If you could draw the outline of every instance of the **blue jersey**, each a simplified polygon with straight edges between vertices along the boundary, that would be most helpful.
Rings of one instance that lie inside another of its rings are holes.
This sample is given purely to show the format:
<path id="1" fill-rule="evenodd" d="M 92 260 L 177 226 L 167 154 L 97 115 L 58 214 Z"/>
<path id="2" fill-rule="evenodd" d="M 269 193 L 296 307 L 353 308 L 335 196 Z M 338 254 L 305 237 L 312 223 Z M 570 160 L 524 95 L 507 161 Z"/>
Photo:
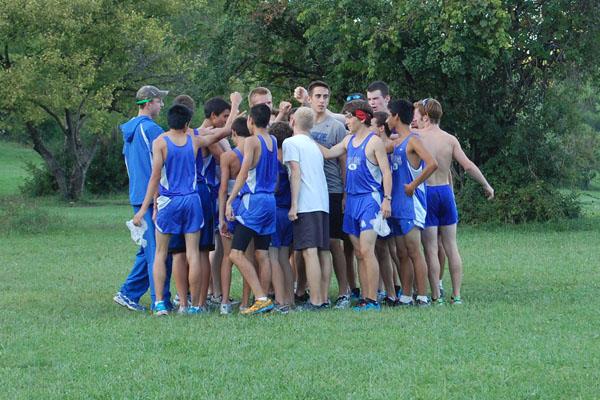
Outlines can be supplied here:
<path id="1" fill-rule="evenodd" d="M 176 145 L 169 137 L 165 135 L 164 139 L 167 145 L 167 156 L 162 171 L 159 189 L 159 195 L 168 197 L 183 196 L 196 193 L 196 166 L 194 154 L 193 139 L 186 135 L 186 143 L 181 146 Z"/>
<path id="2" fill-rule="evenodd" d="M 347 147 L 346 176 L 346 193 L 350 195 L 359 195 L 377 192 L 381 193 L 383 191 L 382 184 L 382 174 L 379 166 L 374 164 L 367 158 L 365 150 L 368 143 L 374 135 L 372 131 L 362 142 L 357 148 L 353 144 L 356 135 L 352 135 Z"/>
<path id="3" fill-rule="evenodd" d="M 278 162 L 278 180 L 276 192 L 275 191 L 276 204 L 278 208 L 285 208 L 289 209 L 291 206 L 291 191 L 287 168 L 280 162 Z"/>
<path id="4" fill-rule="evenodd" d="M 249 170 L 246 182 L 239 193 L 243 196 L 248 193 L 269 193 L 274 194 L 276 185 L 278 173 L 277 142 L 274 136 L 270 136 L 272 143 L 272 149 L 269 151 L 262 136 L 258 135 L 261 146 L 261 155 L 255 168 Z"/>
<path id="5" fill-rule="evenodd" d="M 413 196 L 407 196 L 404 189 L 404 185 L 413 182 L 422 172 L 425 164 L 422 159 L 417 169 L 412 167 L 407 157 L 406 148 L 410 140 L 409 139 L 415 135 L 411 133 L 403 142 L 394 147 L 394 151 L 391 156 L 391 166 L 393 182 L 392 191 L 392 218 L 414 220 L 422 225 L 425 221 L 427 207 L 426 204 L 426 190 L 424 182 L 416 188 Z"/>
<path id="6" fill-rule="evenodd" d="M 152 169 L 152 144 L 155 139 L 163 133 L 163 129 L 148 116 L 138 116 L 121 125 L 120 128 L 124 139 L 123 154 L 129 178 L 129 196 L 131 205 L 142 205 L 145 196 Z"/>

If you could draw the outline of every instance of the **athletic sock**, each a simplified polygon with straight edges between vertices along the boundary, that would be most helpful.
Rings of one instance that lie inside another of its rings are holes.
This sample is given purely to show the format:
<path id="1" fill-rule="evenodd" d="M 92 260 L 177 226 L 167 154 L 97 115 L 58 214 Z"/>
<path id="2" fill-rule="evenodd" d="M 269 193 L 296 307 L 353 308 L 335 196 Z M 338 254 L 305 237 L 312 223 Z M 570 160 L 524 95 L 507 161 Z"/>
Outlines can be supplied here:
<path id="1" fill-rule="evenodd" d="M 428 302 L 428 297 L 426 296 L 422 296 L 418 295 L 417 298 L 417 300 L 419 300 L 423 302 Z"/>
<path id="2" fill-rule="evenodd" d="M 256 300 L 257 301 L 266 301 L 268 298 L 265 296 L 261 297 L 257 297 Z"/>
<path id="3" fill-rule="evenodd" d="M 443 287 L 443 283 L 441 279 L 439 281 L 439 286 L 440 288 Z"/>

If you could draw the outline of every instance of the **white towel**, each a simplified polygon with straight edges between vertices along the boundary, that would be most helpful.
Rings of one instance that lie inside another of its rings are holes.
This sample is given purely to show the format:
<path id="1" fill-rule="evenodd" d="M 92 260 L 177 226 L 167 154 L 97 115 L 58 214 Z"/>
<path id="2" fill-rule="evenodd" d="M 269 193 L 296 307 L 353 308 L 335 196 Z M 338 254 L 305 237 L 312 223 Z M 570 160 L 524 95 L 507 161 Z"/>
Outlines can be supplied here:
<path id="1" fill-rule="evenodd" d="M 375 219 L 371 220 L 371 226 L 372 224 L 374 230 L 379 236 L 384 237 L 388 236 L 391 232 L 391 230 L 387 222 L 383 217 L 383 216 L 380 210 L 377 215 Z"/>
<path id="2" fill-rule="evenodd" d="M 144 234 L 148 228 L 146 221 L 142 219 L 142 223 L 141 226 L 136 226 L 131 219 L 125 223 L 128 229 L 129 229 L 131 234 L 131 238 L 136 244 L 141 246 L 145 248 L 147 244 L 147 240 L 143 238 Z"/>

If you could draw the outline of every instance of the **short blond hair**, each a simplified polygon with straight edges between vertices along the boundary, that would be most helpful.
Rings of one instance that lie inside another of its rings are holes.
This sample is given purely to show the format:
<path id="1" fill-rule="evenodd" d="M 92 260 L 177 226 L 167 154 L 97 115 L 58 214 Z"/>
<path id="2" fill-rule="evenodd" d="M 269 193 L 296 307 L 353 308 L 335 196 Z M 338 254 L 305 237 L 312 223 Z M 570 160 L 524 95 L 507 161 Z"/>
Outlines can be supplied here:
<path id="1" fill-rule="evenodd" d="M 436 124 L 440 123 L 443 112 L 440 102 L 433 98 L 427 98 L 414 103 L 414 106 L 419 112 L 422 116 L 427 115 L 431 123 Z"/>
<path id="2" fill-rule="evenodd" d="M 257 87 L 253 89 L 252 89 L 248 96 L 248 102 L 250 106 L 251 107 L 255 105 L 252 100 L 252 98 L 256 95 L 272 95 L 269 89 L 264 87 Z"/>
<path id="3" fill-rule="evenodd" d="M 314 127 L 315 113 L 311 108 L 307 107 L 299 107 L 294 114 L 294 120 L 299 129 L 303 131 L 309 131 Z"/>

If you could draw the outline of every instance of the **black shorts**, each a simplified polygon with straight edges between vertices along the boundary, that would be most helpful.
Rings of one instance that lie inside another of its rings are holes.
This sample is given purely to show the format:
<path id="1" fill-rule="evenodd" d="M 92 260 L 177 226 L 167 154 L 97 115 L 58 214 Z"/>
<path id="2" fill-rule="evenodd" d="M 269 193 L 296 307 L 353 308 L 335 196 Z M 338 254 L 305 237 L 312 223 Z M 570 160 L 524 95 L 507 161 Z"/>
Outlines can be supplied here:
<path id="1" fill-rule="evenodd" d="M 344 233 L 342 229 L 343 222 L 342 203 L 343 194 L 339 193 L 329 193 L 329 234 L 331 239 L 344 239 Z"/>
<path id="2" fill-rule="evenodd" d="M 254 239 L 255 250 L 268 250 L 271 240 L 271 235 L 260 235 L 253 230 L 245 226 L 240 223 L 237 223 L 233 235 L 232 245 L 232 249 L 239 250 L 245 252 L 251 240 Z"/>
<path id="3" fill-rule="evenodd" d="M 294 250 L 301 250 L 311 248 L 317 248 L 320 250 L 330 250 L 329 242 L 330 238 L 329 233 L 329 214 L 322 211 L 315 211 L 317 212 L 297 213 L 298 219 L 293 222 L 293 235 L 294 241 L 293 246 Z"/>

